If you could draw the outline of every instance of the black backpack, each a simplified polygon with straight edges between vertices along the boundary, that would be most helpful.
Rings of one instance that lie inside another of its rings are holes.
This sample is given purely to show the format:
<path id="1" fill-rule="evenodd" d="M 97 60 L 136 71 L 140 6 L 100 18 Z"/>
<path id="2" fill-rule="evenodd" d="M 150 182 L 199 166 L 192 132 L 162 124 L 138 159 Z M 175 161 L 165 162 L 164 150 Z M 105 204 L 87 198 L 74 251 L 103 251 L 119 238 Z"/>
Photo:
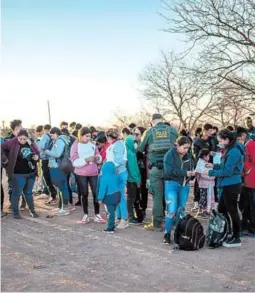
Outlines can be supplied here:
<path id="1" fill-rule="evenodd" d="M 61 156 L 57 159 L 57 164 L 58 162 L 59 167 L 62 171 L 68 175 L 74 171 L 74 168 L 71 161 L 70 157 L 70 153 L 71 147 L 74 141 L 71 139 L 69 143 L 67 143 L 61 138 L 65 143 L 65 145 L 64 150 Z"/>
<path id="2" fill-rule="evenodd" d="M 229 228 L 228 222 L 224 215 L 214 210 L 213 209 L 210 219 L 206 237 L 206 244 L 211 248 L 216 248 L 222 246 L 223 242 L 227 239 Z"/>
<path id="3" fill-rule="evenodd" d="M 199 221 L 189 214 L 188 214 L 179 221 L 176 227 L 174 235 L 174 241 L 176 245 L 180 250 L 184 250 L 191 251 L 200 249 L 204 246 L 205 242 L 205 238 L 203 226 L 202 225 Z"/>

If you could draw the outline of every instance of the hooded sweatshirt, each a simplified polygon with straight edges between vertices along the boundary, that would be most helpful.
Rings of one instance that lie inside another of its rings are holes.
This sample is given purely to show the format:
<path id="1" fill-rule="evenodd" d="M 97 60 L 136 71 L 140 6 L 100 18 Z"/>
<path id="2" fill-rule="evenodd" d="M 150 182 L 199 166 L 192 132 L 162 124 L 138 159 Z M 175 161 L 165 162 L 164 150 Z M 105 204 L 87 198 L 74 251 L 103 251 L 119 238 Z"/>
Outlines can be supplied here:
<path id="1" fill-rule="evenodd" d="M 118 182 L 118 176 L 116 172 L 115 166 L 113 162 L 107 162 L 103 164 L 99 178 L 98 183 L 98 193 L 97 197 L 98 201 L 102 201 L 103 202 L 113 200 L 113 204 L 118 204 L 116 203 L 118 202 L 114 203 L 114 198 L 110 198 L 113 197 L 118 191 L 119 193 Z"/>
<path id="2" fill-rule="evenodd" d="M 246 153 L 244 167 L 244 183 L 246 187 L 250 188 L 255 189 L 255 134 L 251 136 L 249 141 L 246 144 Z"/>
<path id="3" fill-rule="evenodd" d="M 127 181 L 133 183 L 139 184 L 141 181 L 141 177 L 139 167 L 138 165 L 136 152 L 135 147 L 135 142 L 134 137 L 130 135 L 131 136 L 127 136 L 125 143 L 127 151 L 127 165 L 128 177 Z"/>
<path id="4" fill-rule="evenodd" d="M 76 175 L 90 177 L 99 175 L 98 174 L 98 168 L 96 162 L 88 163 L 84 160 L 86 159 L 93 156 L 99 156 L 100 158 L 99 162 L 97 163 L 101 163 L 101 157 L 97 148 L 92 142 L 85 143 L 81 143 L 77 141 L 75 141 L 72 146 L 70 154 L 72 163 L 74 168 L 75 168 L 74 172 Z"/>
<path id="5" fill-rule="evenodd" d="M 214 165 L 213 170 L 210 170 L 208 174 L 210 177 L 213 176 L 217 177 L 217 186 L 219 187 L 223 187 L 242 183 L 242 174 L 244 159 L 244 153 L 245 155 L 244 147 L 241 143 L 237 142 L 234 145 L 227 149 L 223 155 L 222 159 L 221 164 L 217 165 Z"/>
<path id="6" fill-rule="evenodd" d="M 60 158 L 62 155 L 64 151 L 66 144 L 67 146 L 70 142 L 70 137 L 69 137 L 65 135 L 60 135 L 53 145 L 51 149 L 52 150 L 46 150 L 45 153 L 49 158 L 49 167 L 52 168 L 58 168 L 59 166 L 56 159 Z"/>

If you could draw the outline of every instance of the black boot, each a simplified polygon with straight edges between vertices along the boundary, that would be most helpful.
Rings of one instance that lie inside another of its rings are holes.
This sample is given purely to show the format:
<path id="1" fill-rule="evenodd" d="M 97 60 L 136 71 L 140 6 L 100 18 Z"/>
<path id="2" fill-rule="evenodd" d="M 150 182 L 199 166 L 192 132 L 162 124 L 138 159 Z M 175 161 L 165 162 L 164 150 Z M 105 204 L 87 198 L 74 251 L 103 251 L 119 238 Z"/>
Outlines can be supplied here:
<path id="1" fill-rule="evenodd" d="M 169 233 L 165 233 L 164 235 L 163 244 L 169 244 L 167 245 L 171 244 L 171 234 Z"/>

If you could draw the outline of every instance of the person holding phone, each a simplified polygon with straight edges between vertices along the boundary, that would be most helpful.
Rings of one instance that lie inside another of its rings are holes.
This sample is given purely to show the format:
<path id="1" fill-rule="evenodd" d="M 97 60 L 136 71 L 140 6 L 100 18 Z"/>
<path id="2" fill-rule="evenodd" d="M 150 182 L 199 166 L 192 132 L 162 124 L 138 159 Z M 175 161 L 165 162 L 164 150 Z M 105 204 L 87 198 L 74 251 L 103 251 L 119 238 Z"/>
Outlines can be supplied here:
<path id="1" fill-rule="evenodd" d="M 189 151 L 191 144 L 190 139 L 183 136 L 177 139 L 176 146 L 167 152 L 164 158 L 164 167 L 165 189 L 166 210 L 165 225 L 165 231 L 163 243 L 166 244 L 171 244 L 171 232 L 174 221 L 174 219 L 176 223 L 185 213 L 186 204 L 188 200 L 190 188 L 190 181 L 193 176 L 195 176 L 193 159 L 191 154 Z"/>

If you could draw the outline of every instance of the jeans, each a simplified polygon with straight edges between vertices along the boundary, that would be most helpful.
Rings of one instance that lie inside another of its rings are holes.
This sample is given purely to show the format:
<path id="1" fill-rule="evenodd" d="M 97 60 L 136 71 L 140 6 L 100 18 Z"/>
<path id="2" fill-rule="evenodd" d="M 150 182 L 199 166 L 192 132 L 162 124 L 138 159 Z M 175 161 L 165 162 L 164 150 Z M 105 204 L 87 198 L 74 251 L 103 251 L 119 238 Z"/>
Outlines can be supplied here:
<path id="1" fill-rule="evenodd" d="M 34 173 L 30 173 L 32 174 L 13 174 L 12 179 L 12 189 L 11 204 L 14 216 L 19 214 L 19 201 L 20 197 L 23 193 L 25 200 L 28 205 L 29 209 L 31 213 L 34 213 L 34 207 L 33 194 L 32 192 L 36 177 Z"/>
<path id="2" fill-rule="evenodd" d="M 49 161 L 47 160 L 42 160 L 42 170 L 44 182 L 46 186 L 47 192 L 48 195 L 52 195 L 50 196 L 54 199 L 56 199 L 57 193 L 57 192 L 52 183 L 51 180 L 50 172 L 48 164 L 49 164 Z"/>
<path id="3" fill-rule="evenodd" d="M 153 208 L 152 212 L 153 218 L 153 223 L 154 227 L 161 227 L 163 219 L 164 211 L 163 205 L 164 197 L 163 199 L 164 191 L 164 180 L 163 169 L 159 169 L 155 167 L 153 167 L 149 172 L 150 187 L 153 198 Z"/>
<path id="4" fill-rule="evenodd" d="M 238 201 L 241 190 L 241 184 L 233 184 L 235 185 L 225 186 L 223 187 L 222 194 L 220 198 L 218 209 L 219 212 L 225 215 L 229 223 L 230 230 L 235 238 L 239 238 L 240 236 L 241 224 L 238 207 Z"/>
<path id="5" fill-rule="evenodd" d="M 68 205 L 69 195 L 68 187 L 67 176 L 60 168 L 50 168 L 50 175 L 52 184 L 58 189 L 59 189 L 60 193 L 59 204 L 59 208 L 63 209 L 64 206 L 62 205 Z"/>
<path id="6" fill-rule="evenodd" d="M 125 188 L 127 181 L 128 174 L 127 171 L 125 171 L 123 172 L 118 174 L 118 184 L 119 190 L 121 193 L 121 199 L 119 205 L 118 203 L 117 212 L 117 218 L 119 219 L 126 220 L 128 219 L 127 202 L 125 195 Z"/>
<path id="7" fill-rule="evenodd" d="M 176 224 L 180 218 L 180 217 L 184 217 L 186 204 L 189 196 L 190 187 L 189 185 L 183 186 L 178 182 L 174 181 L 165 181 L 165 190 L 166 208 L 165 229 L 165 233 L 170 233 L 172 228 L 174 219 L 176 218 Z"/>
<path id="8" fill-rule="evenodd" d="M 113 230 L 115 227 L 115 213 L 117 206 L 118 205 L 105 205 L 108 215 L 108 222 L 107 229 L 109 230 Z"/>
<path id="9" fill-rule="evenodd" d="M 88 186 L 89 184 L 92 191 L 94 207 L 95 215 L 99 214 L 99 205 L 97 199 L 97 188 L 98 176 L 93 176 L 89 177 L 77 175 L 77 177 L 79 188 L 81 192 L 83 209 L 84 213 L 84 214 L 88 214 L 88 197 L 89 193 Z"/>

